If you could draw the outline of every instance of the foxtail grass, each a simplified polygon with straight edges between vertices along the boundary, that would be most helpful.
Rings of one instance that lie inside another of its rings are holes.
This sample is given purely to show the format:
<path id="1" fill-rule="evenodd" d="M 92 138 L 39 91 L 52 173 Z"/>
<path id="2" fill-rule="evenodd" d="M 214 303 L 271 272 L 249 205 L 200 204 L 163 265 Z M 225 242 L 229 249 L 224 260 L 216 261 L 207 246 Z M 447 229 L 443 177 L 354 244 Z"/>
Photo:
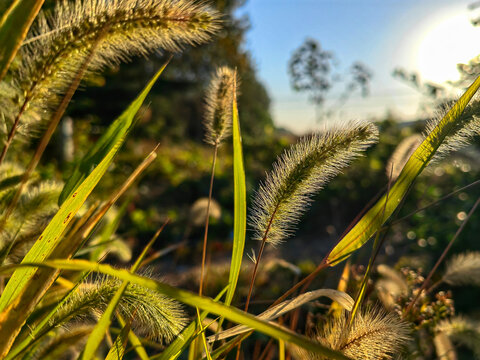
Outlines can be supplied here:
<path id="1" fill-rule="evenodd" d="M 417 148 L 422 144 L 423 138 L 420 134 L 415 134 L 409 136 L 401 141 L 389 159 L 387 163 L 386 169 L 386 173 L 391 179 L 391 181 L 395 181 L 398 177 L 400 173 L 410 157 Z"/>
<path id="2" fill-rule="evenodd" d="M 334 128 L 321 133 L 305 137 L 301 139 L 282 154 L 273 165 L 273 170 L 267 174 L 266 179 L 260 185 L 254 196 L 250 219 L 250 224 L 254 231 L 253 239 L 261 241 L 252 272 L 249 288 L 244 311 L 248 311 L 258 269 L 266 243 L 277 245 L 293 233 L 293 228 L 298 222 L 301 216 L 309 206 L 315 193 L 322 189 L 329 180 L 335 176 L 363 151 L 378 140 L 378 130 L 372 123 L 350 122 L 344 128 Z M 237 360 L 240 355 L 240 344 L 237 349 Z"/>
<path id="3" fill-rule="evenodd" d="M 128 284 L 119 304 L 118 309 L 122 317 L 129 318 L 135 313 L 132 325 L 136 332 L 158 341 L 170 342 L 174 337 L 180 333 L 187 321 L 185 314 L 179 303 L 157 292 L 147 289 L 135 284 Z M 122 283 L 121 281 L 104 277 L 92 282 L 82 284 L 79 288 L 57 312 L 51 321 L 52 325 L 64 325 L 73 321 L 82 321 L 98 318 L 108 305 L 111 299 Z"/>
<path id="4" fill-rule="evenodd" d="M 456 316 L 441 322 L 436 326 L 436 331 L 443 333 L 451 339 L 454 343 L 462 345 L 472 350 L 476 357 L 476 358 L 480 358 L 480 323 L 461 316 Z"/>
<path id="5" fill-rule="evenodd" d="M 446 270 L 443 276 L 443 281 L 451 285 L 475 285 L 480 286 L 480 252 L 468 252 L 460 254 L 454 256 L 447 264 Z"/>
<path id="6" fill-rule="evenodd" d="M 299 222 L 300 218 L 309 206 L 312 200 L 313 195 L 323 188 L 328 181 L 339 173 L 353 160 L 377 140 L 378 132 L 376 127 L 371 123 L 350 122 L 345 127 L 331 129 L 324 132 L 303 138 L 280 156 L 254 196 L 250 219 L 250 224 L 254 232 L 253 238 L 257 240 L 264 240 L 273 245 L 278 245 L 285 239 L 293 234 L 293 227 Z"/>
<path id="7" fill-rule="evenodd" d="M 391 359 L 395 356 L 400 354 L 403 346 L 407 344 L 409 340 L 409 325 L 401 320 L 398 316 L 378 310 L 371 309 L 360 311 L 350 327 L 347 328 L 348 318 L 345 312 L 339 317 L 333 317 L 329 318 L 324 326 L 318 329 L 318 333 L 314 337 L 318 342 L 331 348 L 340 351 L 345 355 L 352 359 L 365 360 L 384 360 Z M 294 358 L 298 360 L 327 360 L 328 358 L 317 355 L 294 346 L 293 351 Z"/>
<path id="8" fill-rule="evenodd" d="M 276 246 L 293 233 L 293 228 L 311 203 L 313 195 L 324 187 L 327 182 L 335 176 L 363 151 L 377 140 L 378 132 L 374 125 L 368 123 L 350 122 L 343 128 L 330 129 L 325 132 L 302 138 L 299 142 L 288 149 L 278 158 L 271 171 L 255 193 L 250 218 L 250 224 L 254 231 L 253 238 L 261 241 L 260 248 L 252 275 L 251 286 L 245 309 L 247 310 L 258 266 L 266 242 Z"/>
<path id="9" fill-rule="evenodd" d="M 204 124 L 206 132 L 205 141 L 214 146 L 208 200 L 206 209 L 204 237 L 202 255 L 201 271 L 200 278 L 199 295 L 202 295 L 204 282 L 208 232 L 210 212 L 210 208 L 212 201 L 213 186 L 218 148 L 221 143 L 230 133 L 232 124 L 233 104 L 234 97 L 237 97 L 237 89 L 238 83 L 236 71 L 226 67 L 220 67 L 212 78 L 206 96 L 206 114 L 204 120 Z"/>
<path id="10" fill-rule="evenodd" d="M 196 3 L 186 0 L 131 0 L 119 1 L 97 0 L 77 0 L 73 2 L 65 1 L 58 1 L 53 12 L 44 12 L 40 14 L 31 31 L 30 37 L 20 51 L 21 63 L 15 71 L 12 83 L 4 84 L 3 93 L 12 94 L 2 100 L 2 113 L 8 128 L 8 134 L 4 134 L 6 144 L 0 156 L 0 162 L 4 159 L 7 149 L 17 131 L 24 136 L 34 134 L 42 122 L 55 107 L 85 59 L 95 46 L 94 53 L 88 64 L 86 74 L 100 70 L 127 60 L 136 55 L 144 56 L 158 51 L 178 52 L 186 45 L 204 44 L 218 30 L 220 21 L 218 13 L 202 3 Z"/>

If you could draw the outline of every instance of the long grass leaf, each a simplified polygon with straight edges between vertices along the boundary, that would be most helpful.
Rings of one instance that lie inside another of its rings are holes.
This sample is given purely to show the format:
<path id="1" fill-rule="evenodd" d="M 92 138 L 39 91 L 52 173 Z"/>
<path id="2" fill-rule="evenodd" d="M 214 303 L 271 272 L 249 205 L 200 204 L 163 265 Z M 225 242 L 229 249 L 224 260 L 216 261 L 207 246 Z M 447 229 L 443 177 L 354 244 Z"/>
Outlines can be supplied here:
<path id="1" fill-rule="evenodd" d="M 465 108 L 480 87 L 480 76 L 473 83 L 432 131 L 428 135 L 422 143 L 415 151 L 406 163 L 397 180 L 388 193 L 381 198 L 376 203 L 344 237 L 335 247 L 330 253 L 327 259 L 329 265 L 333 266 L 348 258 L 353 252 L 365 244 L 372 236 L 394 212 L 406 194 L 409 188 L 417 177 L 429 163 L 442 143 L 455 129 L 456 122 L 463 112 Z"/>
<path id="2" fill-rule="evenodd" d="M 128 341 L 128 335 L 131 329 L 131 320 L 123 327 L 120 333 L 117 337 L 114 343 L 110 349 L 104 360 L 122 360 L 125 353 L 126 346 Z"/>
<path id="3" fill-rule="evenodd" d="M 150 358 L 147 353 L 140 340 L 132 330 L 131 329 L 128 333 L 128 339 L 132 345 L 139 358 L 142 360 L 150 360 Z M 116 313 L 118 314 L 116 315 L 121 326 L 124 327 L 126 326 L 126 321 L 122 318 L 120 314 Z"/>
<path id="4" fill-rule="evenodd" d="M 12 60 L 15 56 L 23 41 L 27 34 L 32 23 L 43 4 L 44 0 L 15 0 L 10 6 L 0 20 L 0 81 L 2 80 L 6 73 Z"/>
<path id="5" fill-rule="evenodd" d="M 86 199 L 105 173 L 119 148 L 123 143 L 125 137 L 121 135 L 116 141 L 108 150 L 103 158 L 95 168 L 65 201 L 23 260 L 23 262 L 40 262 L 46 259 L 58 245 L 62 239 L 62 234 L 72 219 L 83 204 Z M 0 298 L 0 311 L 3 311 L 22 290 L 32 278 L 35 273 L 36 269 L 32 268 L 20 268 L 13 274 Z M 155 75 L 140 94 L 120 117 L 127 122 L 132 120 L 138 111 L 148 93 L 163 70 L 163 67 Z M 115 132 L 112 136 L 116 136 Z"/>
<path id="6" fill-rule="evenodd" d="M 61 300 L 57 302 L 52 310 L 29 332 L 29 336 L 24 339 L 10 351 L 5 360 L 13 360 L 28 347 L 39 340 L 42 336 L 48 333 L 52 329 L 48 325 L 51 319 L 53 318 L 57 311 L 68 299 L 77 289 L 85 278 L 91 273 L 86 271 L 81 277 L 77 283 L 65 294 Z"/>
<path id="7" fill-rule="evenodd" d="M 190 325 L 186 327 L 178 337 L 158 356 L 153 356 L 150 360 L 174 360 L 178 358 L 181 354 L 190 344 L 193 339 L 196 332 L 197 326 L 196 319 Z M 228 284 L 217 296 L 213 301 L 219 301 L 224 294 L 228 289 Z M 207 311 L 203 311 L 200 315 L 200 319 L 203 321 L 209 313 Z"/>
<path id="8" fill-rule="evenodd" d="M 332 359 L 345 360 L 350 359 L 337 351 L 332 350 L 316 342 L 310 340 L 304 336 L 300 335 L 278 325 L 272 324 L 259 319 L 253 315 L 215 301 L 210 298 L 199 296 L 191 292 L 174 287 L 159 281 L 133 274 L 130 271 L 122 269 L 116 269 L 109 265 L 93 263 L 85 260 L 53 260 L 40 263 L 23 264 L 23 266 L 45 266 L 59 269 L 81 271 L 89 270 L 106 274 L 159 292 L 165 295 L 190 306 L 199 308 L 224 317 L 233 322 L 245 325 L 268 336 L 288 342 L 318 354 L 326 356 Z M 7 266 L 3 268 L 7 271 L 11 267 Z"/>
<path id="9" fill-rule="evenodd" d="M 96 352 L 103 340 L 105 334 L 111 324 L 111 320 L 114 312 L 120 301 L 129 283 L 128 281 L 124 281 L 118 289 L 109 303 L 107 308 L 98 321 L 88 339 L 83 352 L 82 359 L 87 360 L 94 358 Z M 130 269 L 131 273 L 135 273 L 139 268 L 147 253 L 154 243 L 167 223 L 168 221 L 155 233 L 155 235 L 146 246 Z M 130 330 L 129 328 L 125 336 L 127 336 Z"/>
<path id="10" fill-rule="evenodd" d="M 293 299 L 285 301 L 277 305 L 270 308 L 257 316 L 258 319 L 269 321 L 273 320 L 311 301 L 323 296 L 328 297 L 341 305 L 343 310 L 344 309 L 351 311 L 355 301 L 347 294 L 340 291 L 329 289 L 321 289 L 305 293 Z M 247 326 L 239 325 L 214 335 L 207 338 L 209 342 L 226 339 L 227 338 L 244 333 L 250 330 Z"/>
<path id="11" fill-rule="evenodd" d="M 114 147 L 117 142 L 128 134 L 134 123 L 134 118 L 144 101 L 145 97 L 155 82 L 162 73 L 168 64 L 169 59 L 158 71 L 142 93 L 130 106 L 122 115 L 113 122 L 102 136 L 88 152 L 76 167 L 74 171 L 66 183 L 59 198 L 59 204 L 61 204 L 73 193 L 75 189 L 89 174 L 94 166 L 100 162 L 110 150 Z M 136 109 L 132 116 L 132 106 Z"/>
<path id="12" fill-rule="evenodd" d="M 242 148 L 242 140 L 238 112 L 236 94 L 234 94 L 232 119 L 233 145 L 233 160 L 234 182 L 234 221 L 233 244 L 232 255 L 229 278 L 229 287 L 226 295 L 225 304 L 230 305 L 234 295 L 240 272 L 245 243 L 246 223 L 246 194 L 245 175 Z"/>

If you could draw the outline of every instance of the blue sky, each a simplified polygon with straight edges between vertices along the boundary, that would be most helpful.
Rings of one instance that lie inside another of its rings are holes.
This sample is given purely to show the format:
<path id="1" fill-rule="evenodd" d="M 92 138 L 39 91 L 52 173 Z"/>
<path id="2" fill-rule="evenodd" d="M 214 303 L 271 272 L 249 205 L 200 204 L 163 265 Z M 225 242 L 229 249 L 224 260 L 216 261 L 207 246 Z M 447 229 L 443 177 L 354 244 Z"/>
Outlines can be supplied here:
<path id="1" fill-rule="evenodd" d="M 354 95 L 337 116 L 342 119 L 380 117 L 390 110 L 401 118 L 410 119 L 419 114 L 419 94 L 391 76 L 392 70 L 398 66 L 410 70 L 428 73 L 439 82 L 441 78 L 438 68 L 435 73 L 428 64 L 433 63 L 447 74 L 455 73 L 455 64 L 459 61 L 467 61 L 470 57 L 463 59 L 460 53 L 467 57 L 469 47 L 471 52 L 472 36 L 480 36 L 480 29 L 471 27 L 468 20 L 473 14 L 466 9 L 471 0 L 327 0 L 249 0 L 239 12 L 248 14 L 252 25 L 247 37 L 247 47 L 252 54 L 260 78 L 267 88 L 272 99 L 272 113 L 277 124 L 298 132 L 322 126 L 315 121 L 314 108 L 305 95 L 296 93 L 290 89 L 287 65 L 291 54 L 308 37 L 318 40 L 323 49 L 334 52 L 340 63 L 340 69 L 345 69 L 357 59 L 374 71 L 370 97 L 366 99 Z M 440 46 L 439 53 L 433 58 L 435 42 L 439 42 L 440 31 L 431 32 L 443 24 L 443 33 L 452 34 L 463 35 L 468 31 L 469 41 L 457 42 L 464 46 L 456 51 L 461 60 L 447 58 L 451 49 Z M 460 17 L 464 23 L 464 27 L 458 25 Z M 428 46 L 424 41 L 431 34 Z M 445 22 L 454 17 L 455 22 Z M 470 28 L 478 33 L 470 33 Z"/>

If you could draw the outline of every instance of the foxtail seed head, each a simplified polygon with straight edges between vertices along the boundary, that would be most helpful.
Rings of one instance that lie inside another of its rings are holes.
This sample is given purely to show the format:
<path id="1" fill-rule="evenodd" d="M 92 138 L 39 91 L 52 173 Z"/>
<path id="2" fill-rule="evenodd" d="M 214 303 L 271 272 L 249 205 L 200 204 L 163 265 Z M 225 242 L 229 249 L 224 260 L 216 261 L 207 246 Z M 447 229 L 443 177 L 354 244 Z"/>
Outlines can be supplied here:
<path id="1" fill-rule="evenodd" d="M 437 325 L 435 329 L 436 332 L 445 334 L 451 340 L 456 344 L 462 345 L 472 350 L 476 357 L 476 358 L 480 358 L 480 322 L 461 316 L 455 316 L 445 320 L 444 320 Z"/>
<path id="2" fill-rule="evenodd" d="M 480 286 L 480 252 L 468 252 L 456 255 L 448 262 L 445 273 L 443 277 L 443 281 L 453 286 L 466 285 L 473 285 Z"/>
<path id="3" fill-rule="evenodd" d="M 409 326 L 394 314 L 372 309 L 358 313 L 349 329 L 347 326 L 348 320 L 345 312 L 339 317 L 331 317 L 328 321 L 318 332 L 315 338 L 320 343 L 333 349 L 340 351 L 345 355 L 352 359 L 365 360 L 383 360 L 392 359 L 393 356 L 401 353 L 401 349 L 409 340 Z M 327 360 L 327 358 L 311 353 L 303 349 L 296 347 L 294 349 L 294 357 L 299 360 Z"/>
<path id="4" fill-rule="evenodd" d="M 480 135 L 480 117 L 477 116 L 480 105 L 480 100 L 473 100 L 465 109 L 461 115 L 457 118 L 453 127 L 440 145 L 438 149 L 429 164 L 433 164 L 450 153 L 470 145 L 474 137 Z M 438 136 L 441 130 L 435 128 L 441 123 L 443 118 L 448 112 L 448 108 L 446 107 L 439 111 L 435 117 L 427 123 L 424 133 L 424 139 L 430 137 L 431 141 L 422 145 L 430 148 L 437 144 L 440 140 Z"/>
<path id="5" fill-rule="evenodd" d="M 305 137 L 285 151 L 277 160 L 254 196 L 250 224 L 255 231 L 254 238 L 258 240 L 265 238 L 268 243 L 277 244 L 293 233 L 292 226 L 296 224 L 311 202 L 314 194 L 321 189 L 329 180 L 335 176 L 363 151 L 377 140 L 378 134 L 377 128 L 371 123 L 350 122 L 344 127 L 331 129 L 324 132 Z"/>
<path id="6" fill-rule="evenodd" d="M 0 85 L 0 93 L 10 94 L 7 98 L 1 97 L 0 102 L 1 108 L 9 129 L 19 113 L 23 113 L 18 132 L 25 135 L 30 133 L 55 107 L 86 59 L 93 53 L 87 69 L 87 74 L 127 60 L 136 55 L 146 56 L 151 53 L 161 51 L 178 52 L 186 45 L 194 45 L 206 42 L 220 28 L 220 15 L 203 3 L 184 0 L 80 0 L 71 1 L 60 0 L 52 13 L 41 13 L 33 26 L 29 39 L 21 49 L 20 54 L 21 63 L 13 75 L 13 83 Z"/>
<path id="7" fill-rule="evenodd" d="M 414 134 L 407 137 L 400 142 L 391 156 L 387 162 L 386 171 L 387 176 L 391 177 L 391 181 L 395 181 L 398 177 L 410 157 L 423 141 L 423 137 L 419 134 Z"/>
<path id="8" fill-rule="evenodd" d="M 232 123 L 233 103 L 234 96 L 236 96 L 238 86 L 238 82 L 235 71 L 227 67 L 219 67 L 211 81 L 206 96 L 206 113 L 204 123 L 206 131 L 205 141 L 212 145 L 219 145 L 230 133 Z"/>
<path id="9" fill-rule="evenodd" d="M 156 340 L 169 342 L 180 333 L 186 323 L 186 316 L 181 306 L 178 302 L 159 293 L 135 284 L 128 284 L 117 309 L 123 317 L 129 319 L 133 317 L 132 327 L 138 332 L 143 335 Z M 100 315 L 107 307 L 110 301 L 122 283 L 117 279 L 111 279 L 107 277 L 103 277 L 94 282 L 82 284 L 76 292 L 60 307 L 51 321 L 52 325 L 61 325 L 72 320 L 78 320 Z"/>

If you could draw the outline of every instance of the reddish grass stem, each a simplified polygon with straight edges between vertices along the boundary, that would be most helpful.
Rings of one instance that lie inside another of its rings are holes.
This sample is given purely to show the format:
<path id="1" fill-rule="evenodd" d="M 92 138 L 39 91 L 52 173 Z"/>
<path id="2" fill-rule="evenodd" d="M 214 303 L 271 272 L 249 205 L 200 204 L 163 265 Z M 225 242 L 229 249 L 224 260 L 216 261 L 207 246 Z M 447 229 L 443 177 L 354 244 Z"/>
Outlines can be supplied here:
<path id="1" fill-rule="evenodd" d="M 210 208 L 212 197 L 213 186 L 215 170 L 217 156 L 218 148 L 218 141 L 214 147 L 214 151 L 212 165 L 210 183 L 209 194 L 206 213 L 205 226 L 203 246 L 202 257 L 201 270 L 199 290 L 199 295 L 201 296 L 203 292 L 205 265 L 207 245 L 208 232 L 209 222 Z"/>

